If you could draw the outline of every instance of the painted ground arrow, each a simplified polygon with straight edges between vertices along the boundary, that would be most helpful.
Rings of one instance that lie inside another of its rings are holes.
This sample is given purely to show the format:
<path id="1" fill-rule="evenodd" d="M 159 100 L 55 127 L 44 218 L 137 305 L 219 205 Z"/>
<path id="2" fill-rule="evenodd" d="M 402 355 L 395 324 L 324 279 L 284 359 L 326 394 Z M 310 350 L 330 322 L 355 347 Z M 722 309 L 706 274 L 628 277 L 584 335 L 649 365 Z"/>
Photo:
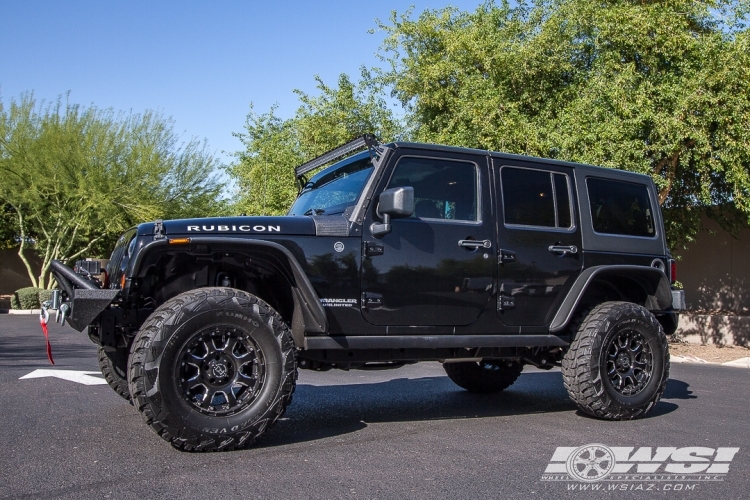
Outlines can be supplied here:
<path id="1" fill-rule="evenodd" d="M 100 372 L 67 370 L 45 369 L 38 369 L 30 373 L 19 378 L 19 380 L 26 379 L 52 377 L 70 381 L 86 385 L 102 385 L 108 383 L 103 379 L 98 377 L 90 376 L 93 374 L 100 374 Z"/>

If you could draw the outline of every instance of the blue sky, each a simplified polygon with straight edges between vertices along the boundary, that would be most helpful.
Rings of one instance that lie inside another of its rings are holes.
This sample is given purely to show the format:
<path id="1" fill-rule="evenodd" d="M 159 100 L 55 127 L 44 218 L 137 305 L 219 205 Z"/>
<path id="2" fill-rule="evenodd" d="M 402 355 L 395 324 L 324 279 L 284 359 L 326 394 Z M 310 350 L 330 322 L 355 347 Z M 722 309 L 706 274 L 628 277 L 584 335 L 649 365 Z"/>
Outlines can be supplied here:
<path id="1" fill-rule="evenodd" d="M 368 34 L 368 30 L 376 27 L 375 19 L 387 20 L 392 10 L 404 12 L 413 4 L 415 15 L 426 9 L 453 5 L 463 10 L 475 10 L 481 0 L 383 0 L 375 2 L 317 1 L 242 2 L 238 1 L 131 1 L 127 2 L 7 0 L 0 3 L 0 96 L 4 102 L 32 89 L 38 99 L 53 100 L 69 91 L 71 102 L 133 112 L 155 109 L 175 120 L 175 129 L 187 138 L 207 138 L 211 150 L 233 152 L 243 147 L 231 134 L 242 130 L 251 101 L 256 112 L 266 112 L 277 102 L 280 116 L 292 116 L 298 105 L 293 89 L 315 93 L 314 74 L 319 74 L 327 84 L 335 84 L 340 72 L 358 77 L 360 65 L 373 66 L 379 62 L 375 56 L 384 34 Z M 228 155 L 219 155 L 228 162 Z"/>

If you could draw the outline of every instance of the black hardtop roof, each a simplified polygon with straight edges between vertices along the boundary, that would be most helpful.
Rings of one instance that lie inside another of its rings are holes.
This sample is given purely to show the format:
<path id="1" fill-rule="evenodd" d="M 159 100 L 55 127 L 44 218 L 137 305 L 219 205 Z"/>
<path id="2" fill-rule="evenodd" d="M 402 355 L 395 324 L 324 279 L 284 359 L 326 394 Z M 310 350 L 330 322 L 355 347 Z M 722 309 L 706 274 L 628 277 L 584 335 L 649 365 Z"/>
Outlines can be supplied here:
<path id="1" fill-rule="evenodd" d="M 434 151 L 441 151 L 451 153 L 465 153 L 484 156 L 492 158 L 549 164 L 554 165 L 570 167 L 580 170 L 590 171 L 595 175 L 611 175 L 610 173 L 614 171 L 620 174 L 635 176 L 642 178 L 651 179 L 649 175 L 629 171 L 573 162 L 566 161 L 547 158 L 507 153 L 471 148 L 433 144 L 410 142 L 394 142 L 386 145 L 389 147 L 419 149 Z"/>

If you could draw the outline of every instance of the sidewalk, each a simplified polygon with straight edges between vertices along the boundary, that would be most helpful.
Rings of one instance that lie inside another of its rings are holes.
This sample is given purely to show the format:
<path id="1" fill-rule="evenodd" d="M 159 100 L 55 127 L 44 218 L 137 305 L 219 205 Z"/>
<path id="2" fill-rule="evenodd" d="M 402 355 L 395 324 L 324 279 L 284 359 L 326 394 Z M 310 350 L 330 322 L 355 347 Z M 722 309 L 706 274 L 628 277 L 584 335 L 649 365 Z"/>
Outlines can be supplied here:
<path id="1" fill-rule="evenodd" d="M 750 369 L 750 357 L 744 357 L 732 361 L 721 363 L 716 363 L 710 362 L 698 357 L 690 355 L 670 355 L 670 362 L 680 364 L 684 363 L 697 364 L 711 364 L 732 367 Z"/>
<path id="2" fill-rule="evenodd" d="M 21 315 L 38 315 L 41 313 L 41 309 L 22 310 L 8 309 L 0 309 L 0 314 Z"/>

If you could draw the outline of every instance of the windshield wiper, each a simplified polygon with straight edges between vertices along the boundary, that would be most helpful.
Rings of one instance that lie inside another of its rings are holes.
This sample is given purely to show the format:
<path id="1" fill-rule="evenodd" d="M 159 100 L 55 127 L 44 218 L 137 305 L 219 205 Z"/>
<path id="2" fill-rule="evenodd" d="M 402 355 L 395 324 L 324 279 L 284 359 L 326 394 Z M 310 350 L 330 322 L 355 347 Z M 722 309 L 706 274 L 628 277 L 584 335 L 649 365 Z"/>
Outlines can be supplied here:
<path id="1" fill-rule="evenodd" d="M 321 208 L 311 208 L 306 211 L 303 215 L 307 216 L 314 215 L 321 215 L 325 213 L 325 210 Z"/>

